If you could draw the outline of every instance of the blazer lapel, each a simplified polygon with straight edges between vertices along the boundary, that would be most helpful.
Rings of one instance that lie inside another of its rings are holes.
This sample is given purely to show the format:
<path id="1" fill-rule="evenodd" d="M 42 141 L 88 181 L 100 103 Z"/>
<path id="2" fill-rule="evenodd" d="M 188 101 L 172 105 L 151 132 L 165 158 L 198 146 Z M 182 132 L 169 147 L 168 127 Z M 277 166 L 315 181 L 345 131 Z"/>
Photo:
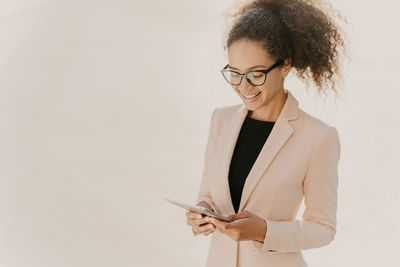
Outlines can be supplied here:
<path id="1" fill-rule="evenodd" d="M 284 106 L 269 136 L 255 162 L 246 179 L 242 193 L 241 200 L 238 212 L 241 212 L 252 192 L 260 179 L 278 152 L 292 134 L 293 133 L 293 129 L 289 123 L 289 121 L 297 118 L 298 106 L 298 102 L 288 90 L 287 92 L 288 96 Z M 221 179 L 216 179 L 215 182 L 221 182 L 221 186 L 216 187 L 222 189 L 223 206 L 222 209 L 227 214 L 233 214 L 235 213 L 230 192 L 229 181 L 229 169 L 235 146 L 243 123 L 248 113 L 245 105 L 241 105 L 240 108 L 233 113 L 226 122 L 225 133 L 222 135 L 226 136 L 220 148 L 221 153 L 219 158 L 223 160 L 221 167 Z"/>
<path id="2" fill-rule="evenodd" d="M 241 212 L 254 189 L 258 182 L 265 172 L 274 158 L 293 133 L 293 129 L 289 122 L 289 121 L 297 118 L 298 110 L 298 102 L 288 90 L 287 92 L 288 96 L 282 110 L 269 136 L 255 162 L 246 179 L 242 194 L 242 195 L 238 212 Z"/>
<path id="3" fill-rule="evenodd" d="M 248 113 L 248 111 L 244 105 L 242 105 L 239 110 L 235 111 L 230 118 L 230 120 L 225 124 L 227 125 L 225 134 L 227 137 L 225 138 L 221 148 L 221 159 L 223 159 L 222 170 L 221 182 L 223 183 L 221 187 L 219 187 L 223 189 L 223 201 L 227 205 L 223 208 L 227 210 L 227 214 L 234 214 L 235 212 L 232 201 L 230 192 L 229 179 L 229 172 L 230 164 L 233 154 L 236 143 L 238 137 L 243 123 Z"/>

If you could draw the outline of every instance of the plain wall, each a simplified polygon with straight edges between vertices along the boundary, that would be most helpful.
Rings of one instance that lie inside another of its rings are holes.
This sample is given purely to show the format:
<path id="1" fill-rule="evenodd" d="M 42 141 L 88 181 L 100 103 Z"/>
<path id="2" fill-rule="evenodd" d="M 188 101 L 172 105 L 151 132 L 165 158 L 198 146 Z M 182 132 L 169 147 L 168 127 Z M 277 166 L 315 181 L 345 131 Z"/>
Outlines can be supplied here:
<path id="1" fill-rule="evenodd" d="M 232 6 L 233 1 L 202 1 L 54 0 L 1 0 L 0 8 L 0 267 L 169 266 L 204 266 L 211 236 L 193 236 L 183 211 L 162 199 L 167 197 L 188 201 L 194 200 L 200 183 L 205 146 L 211 113 L 214 107 L 240 103 L 240 100 L 218 72 L 228 61 L 222 42 L 225 31 L 223 12 Z M 353 25 L 348 29 L 351 60 L 344 65 L 344 87 L 337 105 L 330 100 L 326 105 L 312 92 L 316 90 L 312 85 L 307 93 L 304 85 L 293 75 L 289 75 L 284 86 L 299 100 L 301 108 L 338 129 L 342 147 L 339 175 L 338 225 L 336 239 L 328 246 L 303 252 L 310 266 L 375 266 L 396 264 L 399 239 L 399 172 L 398 161 L 400 128 L 399 123 L 399 54 L 400 39 L 397 33 L 399 3 L 394 1 L 341 1 L 334 2 Z"/>

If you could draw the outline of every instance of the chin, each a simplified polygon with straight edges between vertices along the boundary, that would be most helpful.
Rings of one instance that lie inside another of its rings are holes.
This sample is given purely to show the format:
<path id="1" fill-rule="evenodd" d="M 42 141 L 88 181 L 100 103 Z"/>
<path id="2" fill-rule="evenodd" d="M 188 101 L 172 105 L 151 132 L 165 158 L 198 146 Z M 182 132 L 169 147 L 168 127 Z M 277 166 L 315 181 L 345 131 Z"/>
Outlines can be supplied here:
<path id="1" fill-rule="evenodd" d="M 249 104 L 251 105 L 244 103 L 245 106 L 248 111 L 251 112 L 249 111 L 253 112 L 259 109 L 260 108 L 259 105 L 255 105 Z"/>
<path id="2" fill-rule="evenodd" d="M 254 111 L 262 107 L 262 103 L 261 102 L 253 103 L 249 103 L 246 101 L 242 101 L 244 105 L 245 105 L 248 110 Z"/>
<path id="3" fill-rule="evenodd" d="M 243 103 L 248 110 L 252 110 L 252 111 L 256 109 L 256 106 L 253 104 L 251 104 L 244 102 Z"/>

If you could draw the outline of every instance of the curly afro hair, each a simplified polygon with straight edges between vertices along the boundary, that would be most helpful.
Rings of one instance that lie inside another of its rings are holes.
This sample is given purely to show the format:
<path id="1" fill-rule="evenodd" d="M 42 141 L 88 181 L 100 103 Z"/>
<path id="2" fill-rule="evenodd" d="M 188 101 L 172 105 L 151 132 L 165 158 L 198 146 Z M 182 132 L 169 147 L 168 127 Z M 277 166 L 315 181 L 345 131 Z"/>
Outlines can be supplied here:
<path id="1" fill-rule="evenodd" d="M 332 90 L 337 94 L 336 81 L 341 77 L 339 59 L 340 51 L 345 52 L 345 44 L 343 36 L 332 17 L 338 17 L 347 22 L 340 13 L 325 2 L 314 0 L 254 0 L 243 3 L 234 13 L 230 15 L 233 20 L 233 25 L 226 37 L 224 49 L 228 49 L 234 41 L 244 38 L 259 42 L 274 59 L 289 60 L 290 64 L 296 71 L 298 77 L 308 86 L 310 78 L 314 81 L 319 93 Z M 335 16 L 330 16 L 329 11 L 333 12 Z"/>

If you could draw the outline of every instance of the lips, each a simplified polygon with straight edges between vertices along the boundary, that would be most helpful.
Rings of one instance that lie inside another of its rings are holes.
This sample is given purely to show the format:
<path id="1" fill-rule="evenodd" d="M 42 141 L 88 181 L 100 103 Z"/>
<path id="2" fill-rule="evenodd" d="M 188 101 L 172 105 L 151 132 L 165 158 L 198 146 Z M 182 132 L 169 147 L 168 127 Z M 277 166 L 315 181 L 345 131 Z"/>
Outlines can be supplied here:
<path id="1" fill-rule="evenodd" d="M 251 94 L 246 94 L 242 93 L 243 96 L 247 99 L 252 99 L 258 96 L 261 92 L 260 90 L 260 92 Z"/>

